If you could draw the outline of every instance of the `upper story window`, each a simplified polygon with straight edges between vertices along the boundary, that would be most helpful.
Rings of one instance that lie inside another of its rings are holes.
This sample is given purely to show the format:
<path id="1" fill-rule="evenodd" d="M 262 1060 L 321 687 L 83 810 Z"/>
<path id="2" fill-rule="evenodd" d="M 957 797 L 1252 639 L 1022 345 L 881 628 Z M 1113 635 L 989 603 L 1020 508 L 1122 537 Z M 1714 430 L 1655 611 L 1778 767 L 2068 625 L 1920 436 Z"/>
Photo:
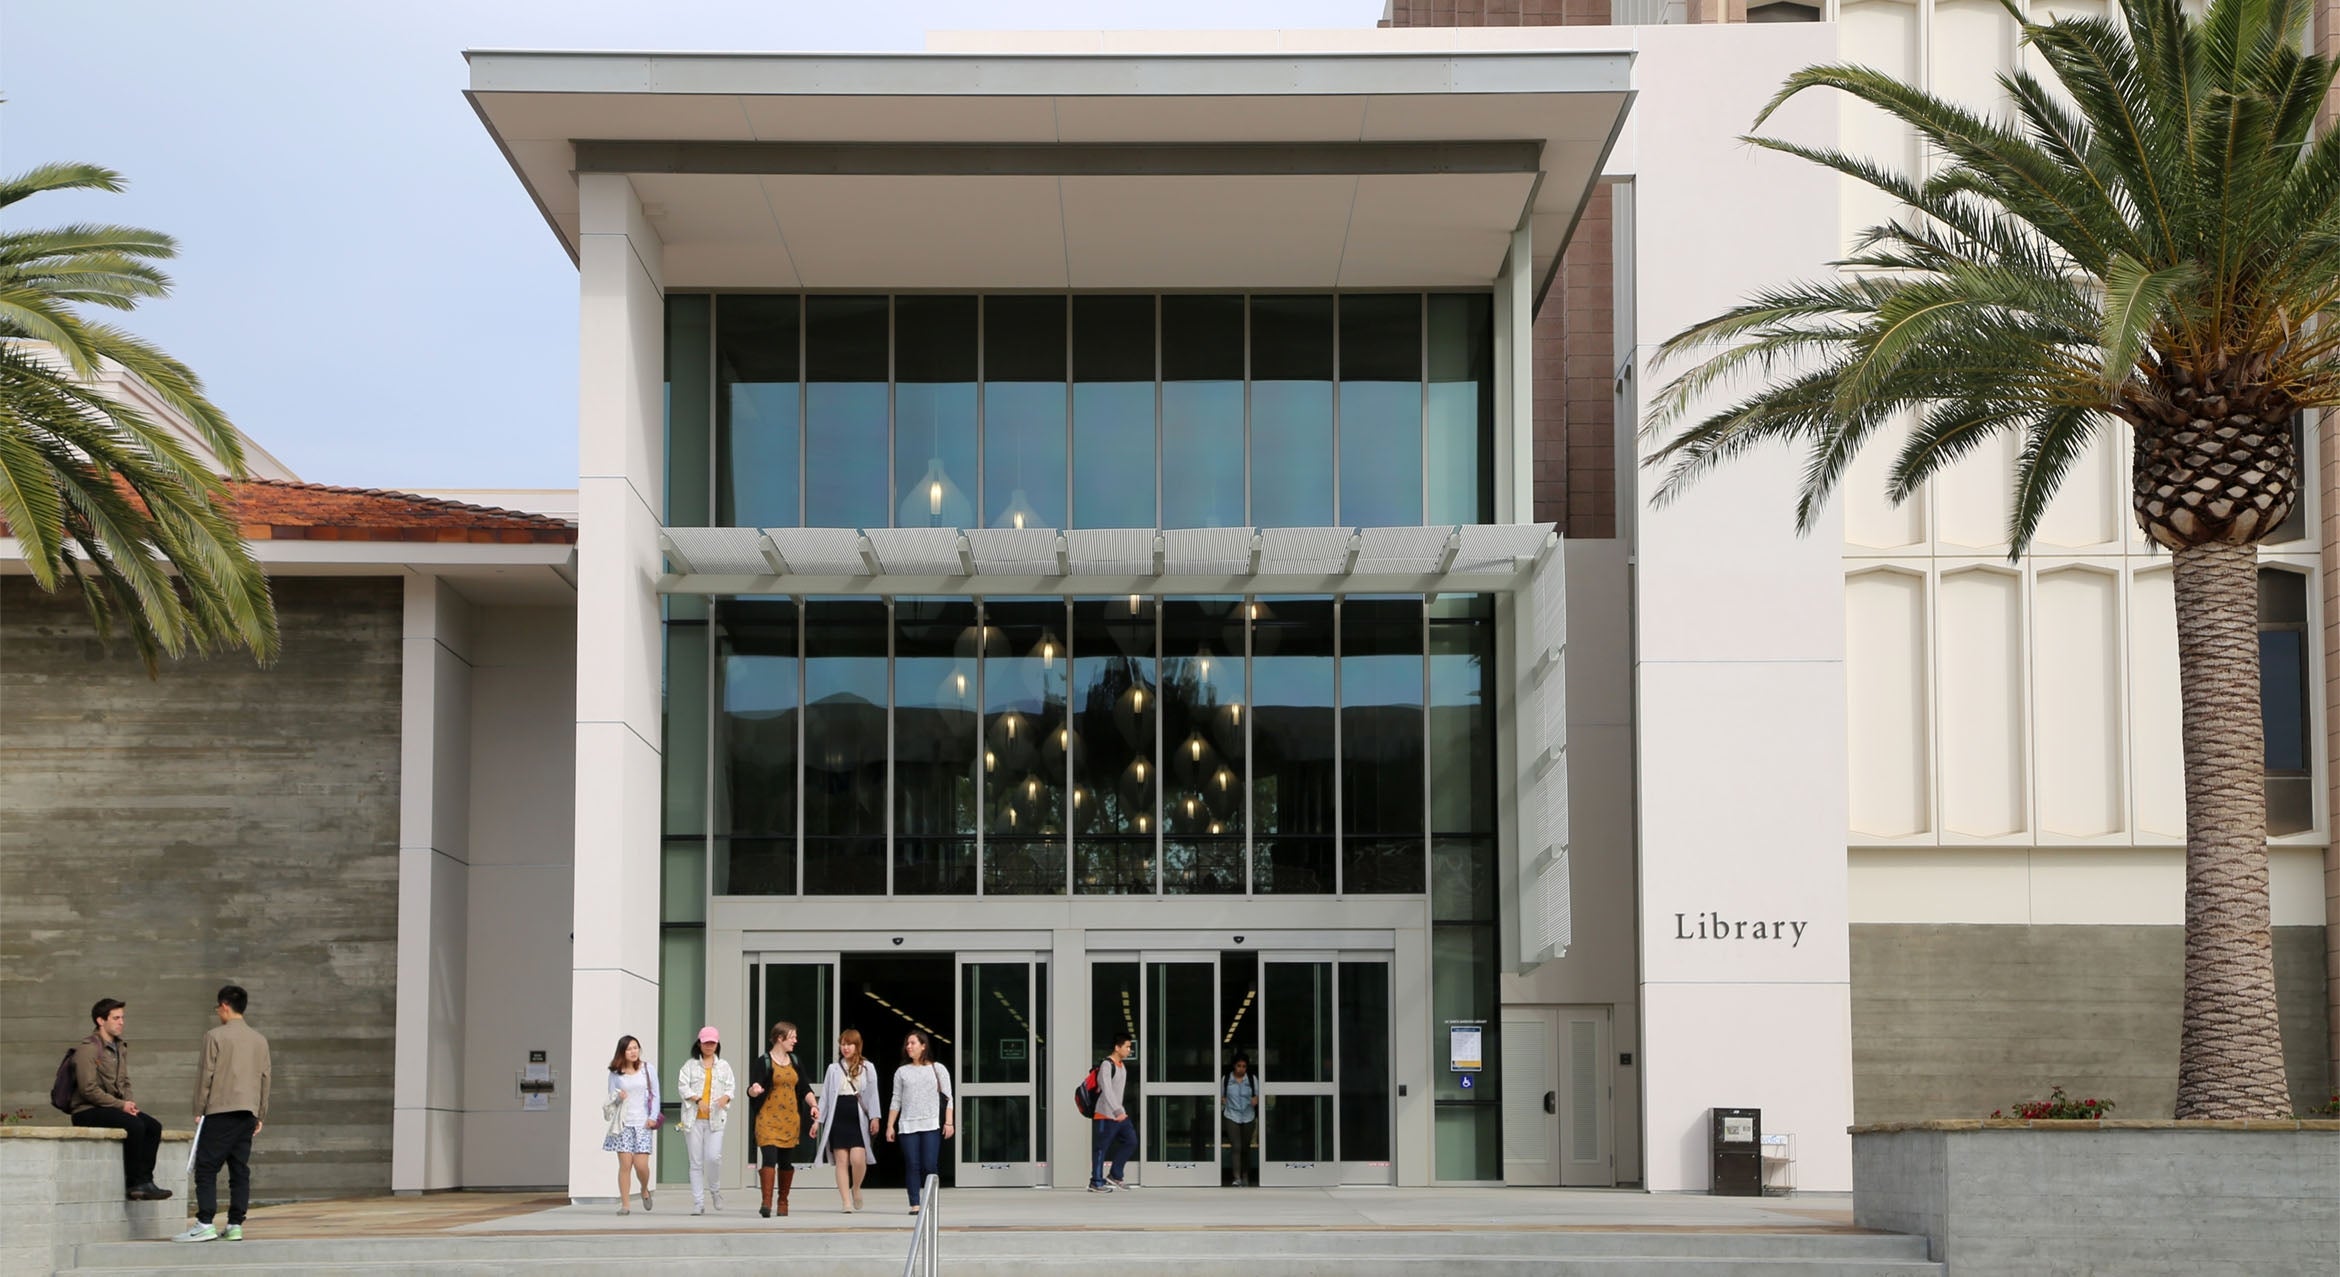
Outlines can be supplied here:
<path id="1" fill-rule="evenodd" d="M 2266 795 L 2266 831 L 2271 835 L 2302 833 L 2313 828 L 2315 796 L 2310 702 L 2309 625 L 2306 574 L 2266 566 L 2258 572 L 2258 619 L 2262 722 Z"/>
<path id="2" fill-rule="evenodd" d="M 677 294 L 668 298 L 667 369 L 668 522 L 757 527 L 1035 527 L 1381 526 L 1493 520 L 1493 305 L 1485 293 L 1358 293 L 1333 295 L 1095 294 L 900 295 Z"/>

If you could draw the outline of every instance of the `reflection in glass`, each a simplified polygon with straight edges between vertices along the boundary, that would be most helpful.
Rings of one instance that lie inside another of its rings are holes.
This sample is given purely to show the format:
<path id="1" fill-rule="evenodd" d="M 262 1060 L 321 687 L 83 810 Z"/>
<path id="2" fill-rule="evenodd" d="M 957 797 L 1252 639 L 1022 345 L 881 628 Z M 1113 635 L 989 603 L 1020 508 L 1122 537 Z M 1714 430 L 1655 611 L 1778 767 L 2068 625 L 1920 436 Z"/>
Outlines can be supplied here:
<path id="1" fill-rule="evenodd" d="M 1241 894 L 1245 889 L 1245 754 L 1246 732 L 1243 602 L 1237 598 L 1183 598 L 1162 603 L 1162 736 L 1172 755 L 1164 810 L 1163 890 L 1172 894 Z"/>
<path id="2" fill-rule="evenodd" d="M 977 301 L 972 295 L 909 295 L 895 299 L 894 465 L 897 527 L 975 527 L 973 496 L 978 480 L 976 405 L 978 360 Z"/>
<path id="3" fill-rule="evenodd" d="M 1390 964 L 1378 961 L 1344 961 L 1339 964 L 1338 1053 L 1339 1058 L 1338 1145 L 1340 1159 L 1351 1162 L 1385 1162 L 1391 1159 L 1391 1099 L 1388 1048 L 1391 1024 Z"/>
<path id="4" fill-rule="evenodd" d="M 806 525 L 820 527 L 882 527 L 888 524 L 888 430 L 889 322 L 887 298 L 814 295 L 806 299 L 806 466 L 814 481 L 806 486 Z"/>
<path id="5" fill-rule="evenodd" d="M 1155 527 L 1155 298 L 1150 295 L 1084 295 L 1073 298 L 1073 527 Z"/>
<path id="6" fill-rule="evenodd" d="M 898 894 L 973 894 L 975 890 L 979 738 L 978 715 L 979 643 L 977 609 L 972 599 L 898 598 L 894 611 L 894 891 Z"/>
<path id="7" fill-rule="evenodd" d="M 1428 716 L 1431 799 L 1433 918 L 1440 922 L 1493 921 L 1496 915 L 1493 677 L 1494 659 L 1493 604 L 1490 595 L 1440 596 L 1429 603 L 1430 702 Z"/>
<path id="8" fill-rule="evenodd" d="M 1332 963 L 1319 961 L 1267 961 L 1265 965 L 1264 1046 L 1263 1077 L 1270 1085 L 1334 1081 L 1334 1057 Z"/>
<path id="9" fill-rule="evenodd" d="M 984 298 L 984 454 L 983 509 L 987 527 L 1065 528 L 1067 471 L 1066 298 L 1060 295 L 1010 295 Z"/>
<path id="10" fill-rule="evenodd" d="M 664 521 L 667 526 L 691 527 L 708 525 L 712 465 L 711 442 L 712 297 L 706 295 L 671 295 L 666 304 L 665 379 L 666 401 L 666 485 Z"/>
<path id="11" fill-rule="evenodd" d="M 792 894 L 797 890 L 798 744 L 800 697 L 796 606 L 788 599 L 738 598 L 721 600 L 716 604 L 717 675 L 712 827 L 717 836 L 715 890 L 719 894 Z"/>
<path id="12" fill-rule="evenodd" d="M 1141 1130 L 1145 1138 L 1143 1160 L 1208 1166 L 1216 1161 L 1218 1138 L 1218 1101 L 1211 1095 L 1148 1095 Z"/>
<path id="13" fill-rule="evenodd" d="M 969 1161 L 979 1163 L 1014 1163 L 1031 1161 L 1030 1097 L 1022 1095 L 1000 1096 L 968 1096 L 958 1101 L 964 1124 L 964 1155 Z"/>
<path id="14" fill-rule="evenodd" d="M 1109 1053 L 1115 1032 L 1128 1032 L 1134 1040 L 1139 1036 L 1137 1019 L 1140 998 L 1139 963 L 1124 961 L 1100 961 L 1091 963 L 1091 996 L 1090 1041 L 1086 1059 L 1094 1063 Z"/>
<path id="15" fill-rule="evenodd" d="M 1075 890 L 1087 894 L 1151 894 L 1154 890 L 1154 852 L 1158 830 L 1159 761 L 1155 756 L 1155 721 L 1159 700 L 1154 661 L 1154 601 L 1134 595 L 1106 600 L 1082 599 L 1073 602 L 1072 731 Z"/>
<path id="16" fill-rule="evenodd" d="M 1328 296 L 1253 297 L 1251 304 L 1251 362 L 1250 447 L 1253 484 L 1251 522 L 1257 526 L 1327 526 L 1334 522 L 1333 449 L 1333 299 Z"/>
<path id="17" fill-rule="evenodd" d="M 1333 1097 L 1326 1095 L 1268 1095 L 1263 1101 L 1261 1121 L 1264 1160 L 1268 1163 L 1316 1164 L 1334 1161 Z"/>
<path id="18" fill-rule="evenodd" d="M 983 654 L 984 893 L 989 894 L 1063 894 L 1066 890 L 1066 850 L 1063 811 L 1069 735 L 1065 712 L 1068 668 L 1064 601 L 1052 600 L 993 600 L 986 602 Z"/>
<path id="19" fill-rule="evenodd" d="M 805 662 L 804 874 L 806 894 L 885 894 L 887 873 L 884 846 L 887 773 L 887 607 L 881 600 L 816 598 L 805 606 Z"/>
<path id="20" fill-rule="evenodd" d="M 795 526 L 799 523 L 800 462 L 798 361 L 799 349 L 799 299 L 793 296 L 736 294 L 717 298 L 716 370 L 717 446 L 716 520 L 719 525 L 754 527 Z"/>
<path id="21" fill-rule="evenodd" d="M 1493 522 L 1493 330 L 1491 298 L 1484 294 L 1433 294 L 1428 298 L 1429 330 L 1427 482 L 1429 491 L 1429 522 L 1436 524 L 1469 524 Z"/>
<path id="22" fill-rule="evenodd" d="M 971 1084 L 1022 1083 L 1032 1080 L 1029 1043 L 1034 1033 L 1030 1002 L 1030 962 L 970 962 L 962 968 L 963 1022 L 959 1029 L 968 1046 L 962 1053 L 963 1081 Z"/>
<path id="23" fill-rule="evenodd" d="M 1162 527 L 1179 528 L 1245 526 L 1244 378 L 1245 374 L 1244 303 L 1240 296 L 1171 295 L 1161 297 Z"/>
<path id="24" fill-rule="evenodd" d="M 1212 962 L 1151 962 L 1147 964 L 1146 1025 L 1139 1037 L 1144 1063 L 1143 1076 L 1150 1082 L 1210 1082 L 1217 1077 L 1216 1045 L 1221 1034 L 1215 1007 L 1215 972 Z"/>
<path id="25" fill-rule="evenodd" d="M 1346 294 L 1339 301 L 1339 521 L 1346 526 L 1373 527 L 1421 524 L 1423 471 L 1422 297 L 1418 294 Z"/>
<path id="26" fill-rule="evenodd" d="M 1419 597 L 1390 598 L 1351 596 L 1341 603 L 1341 767 L 1343 786 L 1342 890 L 1346 893 L 1418 893 L 1425 890 L 1425 811 L 1423 602 Z"/>
<path id="27" fill-rule="evenodd" d="M 1332 893 L 1334 889 L 1334 607 L 1330 598 L 1261 598 L 1252 604 L 1252 713 L 1254 857 L 1254 890 L 1263 893 Z"/>

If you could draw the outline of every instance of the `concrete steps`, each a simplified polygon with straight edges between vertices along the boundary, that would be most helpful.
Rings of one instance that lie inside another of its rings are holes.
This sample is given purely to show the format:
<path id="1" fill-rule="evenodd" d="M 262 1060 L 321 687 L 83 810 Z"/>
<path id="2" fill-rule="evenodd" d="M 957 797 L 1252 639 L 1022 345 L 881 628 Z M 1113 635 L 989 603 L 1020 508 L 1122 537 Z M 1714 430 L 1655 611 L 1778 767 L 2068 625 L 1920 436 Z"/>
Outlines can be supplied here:
<path id="1" fill-rule="evenodd" d="M 1693 1231 L 1214 1229 L 993 1229 L 945 1226 L 941 1242 L 942 1267 L 954 1277 L 1072 1277 L 1107 1269 L 1119 1277 L 1421 1277 L 1484 1274 L 1488 1277 L 1631 1277 L 1654 1272 L 1699 1277 L 1780 1277 L 1802 1272 L 1831 1277 L 1940 1277 L 1942 1266 L 1926 1261 L 1924 1239 L 1881 1234 Z M 732 1232 L 396 1237 L 325 1240 L 256 1240 L 198 1245 L 129 1242 L 84 1244 L 66 1273 L 122 1275 L 226 1271 L 269 1273 L 356 1272 L 380 1277 L 527 1272 L 598 1272 L 681 1265 L 699 1273 L 765 1273 L 776 1263 L 818 1262 L 827 1272 L 891 1277 L 902 1270 L 908 1231 L 774 1229 Z"/>

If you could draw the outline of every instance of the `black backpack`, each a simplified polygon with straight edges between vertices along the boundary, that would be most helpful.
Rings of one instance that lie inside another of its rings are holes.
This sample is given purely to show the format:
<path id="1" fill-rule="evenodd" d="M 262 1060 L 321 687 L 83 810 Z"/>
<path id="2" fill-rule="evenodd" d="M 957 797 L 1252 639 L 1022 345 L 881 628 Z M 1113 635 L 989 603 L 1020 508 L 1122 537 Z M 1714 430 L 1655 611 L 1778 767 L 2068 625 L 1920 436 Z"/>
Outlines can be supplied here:
<path id="1" fill-rule="evenodd" d="M 1097 1069 L 1094 1065 L 1084 1079 L 1076 1088 L 1074 1095 L 1074 1105 L 1083 1118 L 1094 1118 L 1099 1089 L 1098 1084 Z"/>
<path id="2" fill-rule="evenodd" d="M 70 1113 L 78 1088 L 74 1058 L 78 1045 L 68 1048 L 57 1070 L 50 1095 L 52 1105 L 60 1111 Z"/>

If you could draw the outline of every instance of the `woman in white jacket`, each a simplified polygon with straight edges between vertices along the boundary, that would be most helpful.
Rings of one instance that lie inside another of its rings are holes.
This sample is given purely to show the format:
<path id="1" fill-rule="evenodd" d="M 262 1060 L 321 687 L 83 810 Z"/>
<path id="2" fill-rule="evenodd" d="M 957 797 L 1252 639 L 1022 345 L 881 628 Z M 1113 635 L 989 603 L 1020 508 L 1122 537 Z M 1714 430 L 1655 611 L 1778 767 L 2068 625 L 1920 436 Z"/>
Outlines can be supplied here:
<path id="1" fill-rule="evenodd" d="M 678 1090 L 681 1103 L 681 1124 L 688 1147 L 694 1216 L 705 1213 L 710 1193 L 714 1211 L 723 1211 L 720 1180 L 723 1166 L 723 1139 L 729 1108 L 737 1091 L 732 1067 L 720 1058 L 719 1032 L 710 1025 L 699 1030 L 693 1056 L 681 1067 Z"/>

